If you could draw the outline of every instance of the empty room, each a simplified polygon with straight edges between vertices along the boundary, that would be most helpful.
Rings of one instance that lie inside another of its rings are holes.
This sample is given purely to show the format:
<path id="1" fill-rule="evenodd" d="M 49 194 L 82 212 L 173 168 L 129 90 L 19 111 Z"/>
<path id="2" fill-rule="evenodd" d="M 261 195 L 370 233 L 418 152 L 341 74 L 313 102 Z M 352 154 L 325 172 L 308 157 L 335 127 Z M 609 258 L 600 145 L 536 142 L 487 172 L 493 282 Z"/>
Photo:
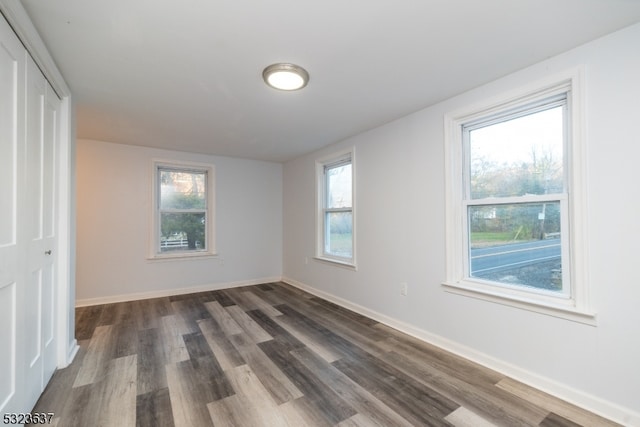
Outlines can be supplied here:
<path id="1" fill-rule="evenodd" d="M 640 426 L 640 272 L 636 267 L 640 230 L 636 162 L 640 157 L 640 2 L 633 0 L 512 0 L 198 1 L 0 0 L 0 414 L 4 425 L 204 427 L 211 426 Z"/>

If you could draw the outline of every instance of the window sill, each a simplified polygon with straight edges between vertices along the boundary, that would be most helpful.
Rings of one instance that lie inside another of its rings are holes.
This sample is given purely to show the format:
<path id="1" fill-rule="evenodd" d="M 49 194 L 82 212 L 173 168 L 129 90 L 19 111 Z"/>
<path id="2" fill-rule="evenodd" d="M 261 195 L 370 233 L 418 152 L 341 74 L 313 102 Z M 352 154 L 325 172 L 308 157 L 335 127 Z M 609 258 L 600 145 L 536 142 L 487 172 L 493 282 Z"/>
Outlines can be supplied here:
<path id="1" fill-rule="evenodd" d="M 535 298 L 535 296 L 528 297 L 520 295 L 512 295 L 505 292 L 500 292 L 499 288 L 483 288 L 471 282 L 463 282 L 454 283 L 450 282 L 446 282 L 442 284 L 445 291 L 456 294 L 513 307 L 568 320 L 593 326 L 597 325 L 595 312 L 570 305 L 564 305 L 560 303 L 555 303 L 549 299 L 542 301 Z"/>
<path id="2" fill-rule="evenodd" d="M 161 254 L 155 254 L 147 257 L 147 261 L 153 262 L 172 261 L 197 260 L 218 258 L 218 254 L 211 252 L 206 252 L 185 253 Z"/>
<path id="3" fill-rule="evenodd" d="M 348 269 L 353 271 L 357 271 L 357 267 L 355 263 L 338 259 L 326 257 L 316 256 L 314 259 L 323 263 L 325 263 L 329 264 Z"/>

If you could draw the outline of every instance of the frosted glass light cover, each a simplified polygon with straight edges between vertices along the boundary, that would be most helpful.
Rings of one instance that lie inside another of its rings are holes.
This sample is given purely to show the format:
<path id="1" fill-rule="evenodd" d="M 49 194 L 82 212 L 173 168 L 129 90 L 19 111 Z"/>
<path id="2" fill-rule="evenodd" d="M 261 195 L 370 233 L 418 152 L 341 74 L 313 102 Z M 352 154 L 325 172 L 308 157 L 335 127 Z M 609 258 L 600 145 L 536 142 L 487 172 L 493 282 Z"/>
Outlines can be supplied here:
<path id="1" fill-rule="evenodd" d="M 263 70 L 263 78 L 268 85 L 277 89 L 289 91 L 303 88 L 307 84 L 309 77 L 307 72 L 302 68 L 293 64 L 273 64 Z"/>

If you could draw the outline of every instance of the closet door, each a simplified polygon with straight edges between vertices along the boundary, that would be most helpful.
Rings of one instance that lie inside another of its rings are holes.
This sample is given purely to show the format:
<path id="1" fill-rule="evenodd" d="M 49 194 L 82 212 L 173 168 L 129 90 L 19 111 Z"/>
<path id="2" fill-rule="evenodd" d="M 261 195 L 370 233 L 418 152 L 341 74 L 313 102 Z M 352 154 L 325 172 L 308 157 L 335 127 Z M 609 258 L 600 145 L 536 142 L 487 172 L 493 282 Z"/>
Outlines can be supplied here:
<path id="1" fill-rule="evenodd" d="M 4 19 L 0 19 L 0 414 L 30 412 L 56 368 L 56 257 L 57 239 L 56 214 L 56 161 L 59 130 L 58 126 L 61 103 Z"/>
<path id="2" fill-rule="evenodd" d="M 29 56 L 27 62 L 26 95 L 26 147 L 24 168 L 25 178 L 25 198 L 24 215 L 27 251 L 26 301 L 28 305 L 25 310 L 26 370 L 26 394 L 28 402 L 34 404 L 50 378 L 55 368 L 55 347 L 54 336 L 55 326 L 54 307 L 55 285 L 56 233 L 54 209 L 55 181 L 54 171 L 56 134 L 57 100 L 40 71 Z"/>
<path id="3" fill-rule="evenodd" d="M 25 295 L 22 291 L 25 286 L 25 248 L 19 228 L 22 213 L 18 205 L 22 203 L 20 189 L 22 185 L 22 164 L 24 160 L 24 111 L 25 105 L 24 84 L 26 52 L 4 19 L 0 19 L 0 326 L 0 413 L 17 411 L 23 408 L 25 403 L 24 394 L 19 390 L 24 372 L 21 358 L 25 345 L 21 306 L 26 305 Z"/>

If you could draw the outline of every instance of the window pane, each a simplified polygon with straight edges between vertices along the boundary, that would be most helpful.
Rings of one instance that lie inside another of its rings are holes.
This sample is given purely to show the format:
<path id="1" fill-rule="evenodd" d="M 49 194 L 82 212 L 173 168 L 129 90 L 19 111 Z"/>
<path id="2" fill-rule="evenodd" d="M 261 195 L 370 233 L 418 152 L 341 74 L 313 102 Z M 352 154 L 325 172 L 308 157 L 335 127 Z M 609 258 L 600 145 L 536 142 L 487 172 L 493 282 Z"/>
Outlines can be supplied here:
<path id="1" fill-rule="evenodd" d="M 470 239 L 470 276 L 507 284 L 519 285 L 562 292 L 562 275 L 560 227 L 560 201 L 544 203 L 537 203 L 473 206 L 468 208 Z"/>
<path id="2" fill-rule="evenodd" d="M 352 212 L 327 212 L 325 219 L 326 228 L 325 243 L 325 252 L 330 255 L 338 256 L 348 258 L 352 258 L 353 254 L 352 223 Z"/>
<path id="3" fill-rule="evenodd" d="M 564 107 L 559 106 L 469 131 L 469 170 L 470 198 L 475 199 L 493 197 L 521 196 L 528 194 L 548 194 L 564 192 L 563 173 Z"/>
<path id="4" fill-rule="evenodd" d="M 164 169 L 160 169 L 160 207 L 163 209 L 204 209 L 206 206 L 206 172 L 196 172 Z"/>
<path id="5" fill-rule="evenodd" d="M 160 218 L 161 224 L 161 243 L 160 252 L 176 251 L 205 250 L 206 246 L 205 232 L 206 224 L 205 213 L 161 213 Z"/>
<path id="6" fill-rule="evenodd" d="M 350 163 L 332 168 L 326 170 L 327 178 L 327 208 L 337 208 L 352 207 L 352 167 Z"/>

